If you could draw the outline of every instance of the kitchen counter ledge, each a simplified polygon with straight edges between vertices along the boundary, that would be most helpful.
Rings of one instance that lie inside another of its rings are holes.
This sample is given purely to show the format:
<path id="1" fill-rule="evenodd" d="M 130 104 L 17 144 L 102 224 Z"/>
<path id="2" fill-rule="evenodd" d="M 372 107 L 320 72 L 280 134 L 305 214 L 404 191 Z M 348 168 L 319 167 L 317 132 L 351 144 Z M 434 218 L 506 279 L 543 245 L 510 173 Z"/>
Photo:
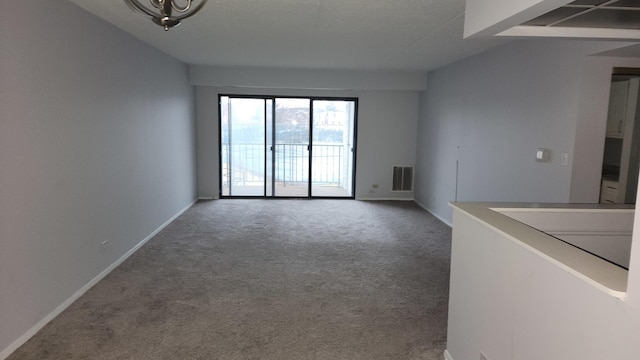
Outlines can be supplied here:
<path id="1" fill-rule="evenodd" d="M 624 205 L 574 204 L 507 203 L 484 203 L 470 202 L 468 203 L 449 203 L 452 208 L 469 216 L 504 235 L 515 243 L 530 251 L 614 297 L 624 299 L 626 295 L 628 271 L 607 261 L 560 240 L 554 237 L 503 214 L 499 211 L 527 211 L 595 213 L 600 212 L 606 213 L 627 212 L 634 206 Z M 455 232 L 455 219 L 453 224 Z"/>

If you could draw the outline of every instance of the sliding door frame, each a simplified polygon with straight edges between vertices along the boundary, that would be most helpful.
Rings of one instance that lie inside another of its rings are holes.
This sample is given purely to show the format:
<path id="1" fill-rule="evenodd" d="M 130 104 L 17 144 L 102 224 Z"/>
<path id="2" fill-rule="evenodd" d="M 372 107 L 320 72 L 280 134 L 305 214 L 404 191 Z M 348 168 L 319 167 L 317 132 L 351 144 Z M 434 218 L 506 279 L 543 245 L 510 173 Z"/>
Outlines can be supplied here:
<path id="1" fill-rule="evenodd" d="M 298 199 L 355 199 L 357 163 L 358 113 L 359 106 L 357 97 L 302 96 L 278 95 L 258 95 L 236 94 L 218 94 L 218 135 L 217 139 L 218 145 L 218 152 L 219 196 L 221 199 L 225 198 L 240 199 L 244 198 L 285 199 L 289 198 Z M 223 161 L 222 156 L 223 152 L 222 133 L 222 97 L 231 98 L 257 99 L 264 100 L 264 125 L 265 129 L 264 142 L 265 146 L 264 165 L 265 178 L 263 190 L 263 195 L 251 196 L 223 195 L 223 174 L 222 167 Z M 352 165 L 351 184 L 351 192 L 350 196 L 314 196 L 312 192 L 313 127 L 314 127 L 313 105 L 314 101 L 351 101 L 354 103 L 352 147 L 350 148 Z M 309 145 L 308 196 L 275 196 L 275 170 L 276 165 L 274 160 L 276 135 L 275 129 L 276 113 L 276 99 L 307 99 L 310 101 L 309 114 Z M 267 108 L 267 100 L 272 100 L 271 111 L 271 124 L 268 123 Z M 265 180 L 268 174 L 267 170 L 269 166 L 271 167 L 271 177 L 270 181 Z M 267 195 L 267 186 L 271 186 L 271 195 Z M 268 161 L 269 152 L 271 157 L 270 165 Z M 267 149 L 268 140 L 270 140 L 270 147 Z M 271 133 L 271 139 L 268 139 L 268 133 Z M 267 131 L 267 127 L 271 127 L 271 131 Z"/>

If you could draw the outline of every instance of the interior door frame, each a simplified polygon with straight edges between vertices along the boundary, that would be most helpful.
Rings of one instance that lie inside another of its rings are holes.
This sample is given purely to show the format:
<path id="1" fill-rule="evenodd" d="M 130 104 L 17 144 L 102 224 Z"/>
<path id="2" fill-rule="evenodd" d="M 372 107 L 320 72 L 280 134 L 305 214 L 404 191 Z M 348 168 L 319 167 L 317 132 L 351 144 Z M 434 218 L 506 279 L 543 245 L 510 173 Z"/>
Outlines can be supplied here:
<path id="1" fill-rule="evenodd" d="M 357 164 L 357 147 L 359 98 L 353 97 L 311 96 L 273 95 L 225 94 L 220 93 L 218 96 L 218 135 L 216 140 L 218 143 L 218 156 L 219 194 L 219 198 L 224 199 L 253 199 L 257 198 L 274 199 L 355 199 Z M 264 160 L 265 172 L 264 190 L 262 196 L 223 195 L 222 152 L 222 97 L 232 98 L 257 99 L 264 100 L 265 152 Z M 352 101 L 354 105 L 353 124 L 353 133 L 351 150 L 351 160 L 353 164 L 351 174 L 351 192 L 350 196 L 314 196 L 312 190 L 313 121 L 313 105 L 314 101 Z M 309 99 L 309 133 L 308 196 L 275 196 L 275 152 L 274 148 L 276 137 L 275 131 L 276 111 L 276 99 Z M 271 124 L 268 124 L 267 109 L 267 100 L 272 100 L 271 115 Z M 271 126 L 271 149 L 266 149 L 268 143 L 266 127 Z M 267 173 L 267 167 L 271 167 L 271 181 L 267 181 L 266 177 Z M 271 195 L 267 195 L 267 186 L 271 186 Z M 267 153 L 271 153 L 271 164 L 268 164 L 268 157 Z"/>

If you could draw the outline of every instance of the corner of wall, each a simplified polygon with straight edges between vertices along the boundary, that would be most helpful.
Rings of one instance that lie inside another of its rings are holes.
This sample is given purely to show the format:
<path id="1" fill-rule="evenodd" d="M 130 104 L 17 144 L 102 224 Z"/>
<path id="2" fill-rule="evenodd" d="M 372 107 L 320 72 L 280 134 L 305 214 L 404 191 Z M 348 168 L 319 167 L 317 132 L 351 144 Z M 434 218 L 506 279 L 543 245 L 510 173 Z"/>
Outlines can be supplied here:
<path id="1" fill-rule="evenodd" d="M 429 208 L 417 200 L 414 200 L 415 203 L 430 214 L 445 224 L 450 227 L 452 227 L 452 220 L 441 214 L 440 214 Z"/>

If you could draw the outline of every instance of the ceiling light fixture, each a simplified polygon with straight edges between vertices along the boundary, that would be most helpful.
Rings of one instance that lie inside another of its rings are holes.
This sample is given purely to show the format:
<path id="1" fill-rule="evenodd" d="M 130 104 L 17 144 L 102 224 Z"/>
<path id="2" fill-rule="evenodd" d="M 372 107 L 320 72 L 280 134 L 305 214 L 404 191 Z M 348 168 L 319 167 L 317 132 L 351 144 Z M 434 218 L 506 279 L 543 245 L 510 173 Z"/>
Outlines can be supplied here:
<path id="1" fill-rule="evenodd" d="M 180 21 L 193 15 L 201 9 L 206 4 L 207 0 L 149 0 L 151 7 L 145 6 L 138 0 L 124 0 L 126 4 L 134 10 L 150 17 L 153 22 L 163 27 L 167 31 L 171 28 L 178 25 Z M 178 14 L 174 15 L 174 10 Z"/>

